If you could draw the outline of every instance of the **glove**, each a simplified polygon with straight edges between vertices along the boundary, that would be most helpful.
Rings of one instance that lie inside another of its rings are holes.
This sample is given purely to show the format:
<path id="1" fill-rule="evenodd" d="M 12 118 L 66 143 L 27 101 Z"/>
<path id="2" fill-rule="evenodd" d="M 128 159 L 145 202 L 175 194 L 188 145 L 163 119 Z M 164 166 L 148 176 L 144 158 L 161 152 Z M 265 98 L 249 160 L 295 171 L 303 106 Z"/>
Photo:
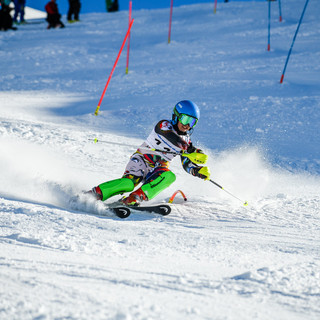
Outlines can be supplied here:
<path id="1" fill-rule="evenodd" d="M 209 167 L 200 167 L 198 171 L 194 174 L 197 176 L 202 179 L 206 180 L 210 179 L 210 171 Z"/>
<path id="2" fill-rule="evenodd" d="M 205 155 L 201 149 L 198 149 L 193 146 L 191 142 L 187 149 L 187 153 L 188 154 L 184 153 L 181 155 L 187 157 L 190 161 L 196 164 L 201 165 L 205 164 L 207 161 L 208 157 L 206 154 Z"/>
<path id="3" fill-rule="evenodd" d="M 207 161 L 208 157 L 207 155 L 202 153 L 198 153 L 194 152 L 195 153 L 186 154 L 182 154 L 182 156 L 186 157 L 192 162 L 196 164 L 201 165 L 205 164 Z"/>
<path id="4" fill-rule="evenodd" d="M 190 143 L 186 151 L 190 154 L 191 153 L 203 153 L 201 149 L 196 149 L 198 148 L 194 147 L 192 143 Z"/>

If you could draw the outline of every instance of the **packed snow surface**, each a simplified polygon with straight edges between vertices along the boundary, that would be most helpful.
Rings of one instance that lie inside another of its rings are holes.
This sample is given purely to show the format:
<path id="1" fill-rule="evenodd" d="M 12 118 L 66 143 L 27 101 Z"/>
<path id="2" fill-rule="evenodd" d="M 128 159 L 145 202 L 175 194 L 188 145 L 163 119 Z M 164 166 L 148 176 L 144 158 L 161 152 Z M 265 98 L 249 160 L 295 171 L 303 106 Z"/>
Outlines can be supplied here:
<path id="1" fill-rule="evenodd" d="M 217 13 L 213 14 L 213 3 L 174 7 L 171 40 L 168 45 L 169 9 L 134 11 L 130 47 L 129 73 L 125 74 L 127 47 L 123 51 L 97 116 L 93 116 L 128 26 L 128 12 L 81 14 L 81 23 L 67 24 L 65 29 L 47 30 L 43 20 L 18 27 L 18 31 L 0 32 L 0 319 L 156 319 L 320 319 L 320 63 L 320 2 L 310 0 L 294 45 L 283 83 L 279 83 L 283 69 L 305 2 L 301 0 L 281 0 L 283 21 L 279 22 L 278 2 L 271 2 L 271 50 L 268 52 L 268 2 L 239 2 L 219 3 Z M 201 117 L 192 136 L 193 142 L 208 154 L 212 180 L 223 186 L 224 190 L 211 183 L 185 174 L 177 157 L 170 166 L 177 177 L 176 182 L 150 203 L 166 202 L 178 188 L 186 194 L 188 201 L 177 195 L 170 215 L 165 217 L 135 212 L 125 221 L 115 217 L 103 205 L 81 196 L 76 206 L 69 199 L 102 182 L 120 177 L 129 158 L 159 120 L 169 118 L 175 104 L 182 99 L 191 99 L 201 108 Z"/>

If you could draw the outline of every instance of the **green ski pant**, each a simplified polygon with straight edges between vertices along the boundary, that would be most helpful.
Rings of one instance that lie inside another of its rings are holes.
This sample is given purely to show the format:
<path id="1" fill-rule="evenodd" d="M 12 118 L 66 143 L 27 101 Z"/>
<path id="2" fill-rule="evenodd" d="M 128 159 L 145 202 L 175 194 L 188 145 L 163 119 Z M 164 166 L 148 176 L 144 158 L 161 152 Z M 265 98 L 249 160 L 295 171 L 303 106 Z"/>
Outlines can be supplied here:
<path id="1" fill-rule="evenodd" d="M 155 197 L 161 192 L 172 184 L 176 179 L 176 177 L 174 173 L 168 170 L 164 172 L 155 179 L 147 183 L 142 185 L 141 189 L 146 195 L 149 201 Z M 131 179 L 125 178 L 120 178 L 103 183 L 99 185 L 102 193 L 102 202 L 113 196 L 127 192 L 133 191 L 134 187 L 134 183 Z"/>

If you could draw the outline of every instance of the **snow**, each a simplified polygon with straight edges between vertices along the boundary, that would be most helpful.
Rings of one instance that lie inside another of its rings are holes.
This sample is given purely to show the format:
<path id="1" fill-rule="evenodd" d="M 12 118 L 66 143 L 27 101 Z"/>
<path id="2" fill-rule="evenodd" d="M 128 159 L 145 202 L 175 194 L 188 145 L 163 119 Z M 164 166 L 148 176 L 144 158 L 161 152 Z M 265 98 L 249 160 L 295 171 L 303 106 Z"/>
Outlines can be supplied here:
<path id="1" fill-rule="evenodd" d="M 33 20 L 41 19 L 45 19 L 47 15 L 44 11 L 29 7 L 30 6 L 26 6 L 24 11 L 25 11 L 24 19 L 28 22 L 30 22 Z M 10 13 L 13 18 L 14 14 L 14 3 L 12 2 L 11 1 L 10 6 L 13 10 Z M 44 9 L 43 7 L 42 9 Z"/>
<path id="2" fill-rule="evenodd" d="M 267 2 L 221 2 L 215 15 L 211 3 L 174 7 L 171 42 L 167 44 L 169 9 L 135 11 L 131 40 L 129 74 L 125 75 L 126 47 L 122 54 L 97 116 L 93 115 L 125 34 L 128 24 L 128 12 L 81 14 L 81 23 L 67 24 L 65 29 L 47 30 L 44 22 L 18 26 L 19 31 L 0 32 L 0 271 L 0 319 L 264 319 L 319 319 L 320 315 L 320 195 L 320 135 L 319 131 L 320 109 L 320 20 L 320 5 L 310 0 L 292 52 L 283 83 L 279 83 L 284 65 L 305 1 L 281 1 L 283 22 L 279 22 L 278 3 L 271 3 L 271 51 L 267 52 Z M 174 104 L 183 99 L 191 99 L 200 106 L 201 117 L 192 137 L 194 142 L 208 154 L 211 178 L 242 201 L 236 199 L 213 184 L 187 175 L 176 158 L 170 167 L 177 176 L 176 182 L 151 202 L 166 202 L 175 190 L 182 189 L 188 199 L 185 203 L 178 194 L 169 216 L 163 217 L 145 213 L 134 213 L 124 221 L 105 212 L 103 204 L 87 200 L 71 206 L 69 198 L 104 181 L 120 177 L 130 156 L 141 143 L 158 120 L 170 117 Z M 250 206 L 241 205 L 246 199 Z"/>

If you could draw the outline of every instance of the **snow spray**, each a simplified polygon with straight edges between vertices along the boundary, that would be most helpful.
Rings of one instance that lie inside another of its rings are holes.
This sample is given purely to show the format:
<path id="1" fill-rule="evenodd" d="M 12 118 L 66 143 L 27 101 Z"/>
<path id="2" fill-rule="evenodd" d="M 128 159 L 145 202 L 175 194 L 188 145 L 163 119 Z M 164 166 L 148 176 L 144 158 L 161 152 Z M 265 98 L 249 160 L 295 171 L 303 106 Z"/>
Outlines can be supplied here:
<path id="1" fill-rule="evenodd" d="M 169 23 L 168 39 L 168 43 L 170 43 L 171 39 L 171 28 L 172 20 L 173 4 L 173 0 L 171 0 L 170 12 Z"/>
<path id="2" fill-rule="evenodd" d="M 280 81 L 280 83 L 282 83 L 284 78 L 284 76 L 289 59 L 295 40 L 301 24 L 306 8 L 309 1 L 310 0 L 306 0 L 306 2 L 302 13 L 296 30 L 291 46 L 289 50 L 287 58 L 285 64 Z"/>
<path id="3" fill-rule="evenodd" d="M 126 74 L 128 74 L 129 60 L 130 43 L 130 33 L 129 33 L 127 45 L 127 53 L 126 70 Z M 130 0 L 129 3 L 129 25 L 130 27 L 132 12 L 132 1 Z"/>
<path id="4" fill-rule="evenodd" d="M 131 28 L 134 21 L 134 19 L 132 19 L 130 23 L 125 37 L 123 41 L 122 45 L 120 49 L 117 57 L 110 74 L 105 87 L 102 94 L 94 115 L 96 115 L 97 116 L 103 99 L 108 86 L 111 79 L 114 71 L 119 59 L 124 46 L 127 39 L 130 33 Z"/>

